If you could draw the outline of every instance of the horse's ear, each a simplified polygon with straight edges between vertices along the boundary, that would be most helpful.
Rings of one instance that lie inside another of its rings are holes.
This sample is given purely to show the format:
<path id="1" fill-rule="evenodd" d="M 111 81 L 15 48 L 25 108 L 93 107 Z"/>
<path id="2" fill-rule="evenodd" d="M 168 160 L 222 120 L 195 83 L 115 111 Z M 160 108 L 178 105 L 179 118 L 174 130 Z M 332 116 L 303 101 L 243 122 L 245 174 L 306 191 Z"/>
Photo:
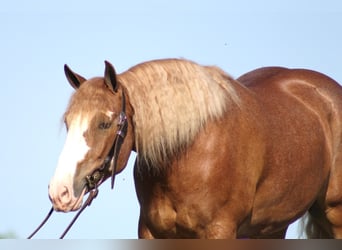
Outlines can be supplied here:
<path id="1" fill-rule="evenodd" d="M 66 77 L 70 84 L 74 89 L 78 89 L 82 83 L 86 81 L 87 80 L 83 77 L 75 73 L 65 64 L 64 67 L 64 69 Z"/>
<path id="2" fill-rule="evenodd" d="M 109 89 L 110 89 L 114 92 L 117 92 L 118 88 L 118 82 L 117 84 L 116 74 L 115 70 L 113 66 L 110 62 L 106 61 L 105 62 L 105 72 L 104 79 L 105 83 Z"/>

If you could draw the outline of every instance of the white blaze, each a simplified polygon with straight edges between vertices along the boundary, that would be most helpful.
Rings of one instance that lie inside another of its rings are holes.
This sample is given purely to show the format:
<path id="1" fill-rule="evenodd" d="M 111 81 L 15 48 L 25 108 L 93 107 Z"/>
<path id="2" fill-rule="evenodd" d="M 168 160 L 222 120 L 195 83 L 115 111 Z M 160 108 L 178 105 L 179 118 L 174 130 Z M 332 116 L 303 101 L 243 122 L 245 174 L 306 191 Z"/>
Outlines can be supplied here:
<path id="1" fill-rule="evenodd" d="M 90 149 L 85 140 L 84 133 L 88 128 L 89 120 L 82 118 L 82 120 L 80 116 L 75 118 L 70 125 L 69 123 L 69 127 L 64 147 L 59 158 L 57 167 L 54 175 L 50 183 L 50 194 L 57 194 L 58 190 L 65 186 L 72 187 L 73 180 L 78 162 L 82 161 L 89 150 Z"/>

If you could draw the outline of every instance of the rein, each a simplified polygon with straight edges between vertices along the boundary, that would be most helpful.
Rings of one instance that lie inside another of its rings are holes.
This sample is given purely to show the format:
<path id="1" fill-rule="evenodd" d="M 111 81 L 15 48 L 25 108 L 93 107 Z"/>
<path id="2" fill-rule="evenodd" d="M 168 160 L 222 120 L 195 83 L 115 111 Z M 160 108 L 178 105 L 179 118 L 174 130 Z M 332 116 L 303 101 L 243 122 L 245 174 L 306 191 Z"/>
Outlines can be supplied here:
<path id="1" fill-rule="evenodd" d="M 126 113 L 126 103 L 124 91 L 122 89 L 122 109 L 119 115 L 118 128 L 114 142 L 112 147 L 109 153 L 104 162 L 99 169 L 95 170 L 91 175 L 86 176 L 86 187 L 88 188 L 89 192 L 87 199 L 62 234 L 59 239 L 63 239 L 68 232 L 86 207 L 91 205 L 92 201 L 97 197 L 98 193 L 98 187 L 103 183 L 106 172 L 110 172 L 110 167 L 113 166 L 113 169 L 111 175 L 111 189 L 113 189 L 114 185 L 117 167 L 117 162 L 121 147 L 124 141 L 125 137 L 127 133 L 128 125 Z M 38 227 L 34 230 L 32 234 L 27 237 L 27 239 L 31 239 L 45 224 L 49 220 L 54 210 L 52 206 L 47 215 Z"/>

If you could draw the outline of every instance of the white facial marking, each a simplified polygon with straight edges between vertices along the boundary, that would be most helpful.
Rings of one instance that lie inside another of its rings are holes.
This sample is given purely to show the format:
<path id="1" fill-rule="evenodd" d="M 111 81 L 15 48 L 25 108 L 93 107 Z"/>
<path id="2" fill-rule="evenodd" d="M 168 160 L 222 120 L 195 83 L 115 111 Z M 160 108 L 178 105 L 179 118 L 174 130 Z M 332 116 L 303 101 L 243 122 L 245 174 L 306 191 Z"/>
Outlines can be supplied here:
<path id="1" fill-rule="evenodd" d="M 69 127 L 64 147 L 59 158 L 57 167 L 53 178 L 50 183 L 50 190 L 53 192 L 58 192 L 57 189 L 65 186 L 72 185 L 78 162 L 82 161 L 89 150 L 90 149 L 86 142 L 84 137 L 84 133 L 88 128 L 89 123 L 89 119 L 82 118 L 77 116 L 69 125 Z"/>
<path id="2" fill-rule="evenodd" d="M 111 111 L 107 111 L 105 114 L 108 118 L 112 119 L 112 118 L 114 114 L 115 113 Z"/>

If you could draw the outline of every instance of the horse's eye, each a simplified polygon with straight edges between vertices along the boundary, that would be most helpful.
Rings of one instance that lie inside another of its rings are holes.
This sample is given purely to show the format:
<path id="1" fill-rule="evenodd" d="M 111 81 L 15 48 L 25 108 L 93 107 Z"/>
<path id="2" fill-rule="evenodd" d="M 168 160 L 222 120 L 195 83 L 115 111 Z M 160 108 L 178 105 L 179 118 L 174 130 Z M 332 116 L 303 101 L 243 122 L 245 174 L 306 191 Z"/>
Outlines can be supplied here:
<path id="1" fill-rule="evenodd" d="M 110 128 L 112 124 L 111 122 L 100 122 L 98 126 L 98 128 L 102 130 Z"/>

